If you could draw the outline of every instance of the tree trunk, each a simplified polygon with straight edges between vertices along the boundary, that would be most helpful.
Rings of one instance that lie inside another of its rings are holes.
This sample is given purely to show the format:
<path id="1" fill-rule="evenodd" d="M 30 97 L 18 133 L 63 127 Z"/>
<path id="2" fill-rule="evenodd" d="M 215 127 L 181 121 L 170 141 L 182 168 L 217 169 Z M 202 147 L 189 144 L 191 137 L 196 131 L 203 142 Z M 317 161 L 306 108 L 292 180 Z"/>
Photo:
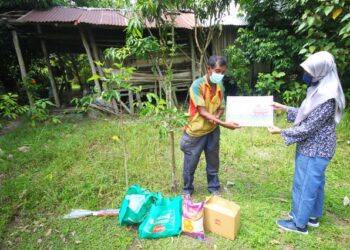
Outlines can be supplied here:
<path id="1" fill-rule="evenodd" d="M 22 81 L 25 81 L 27 73 L 26 72 L 25 66 L 22 54 L 20 47 L 18 38 L 17 33 L 14 29 L 12 32 L 13 41 L 15 49 L 19 63 L 21 75 Z M 34 106 L 34 100 L 30 92 L 26 89 L 26 92 L 28 99 L 30 107 L 33 108 Z"/>

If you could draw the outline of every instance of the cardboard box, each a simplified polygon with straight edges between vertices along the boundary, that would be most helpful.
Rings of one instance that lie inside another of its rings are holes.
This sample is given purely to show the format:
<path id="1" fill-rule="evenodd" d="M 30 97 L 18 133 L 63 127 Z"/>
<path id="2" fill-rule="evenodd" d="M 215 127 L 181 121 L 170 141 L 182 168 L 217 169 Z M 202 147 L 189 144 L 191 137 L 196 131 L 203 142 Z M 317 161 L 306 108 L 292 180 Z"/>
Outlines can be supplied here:
<path id="1" fill-rule="evenodd" d="M 238 233 L 240 225 L 240 207 L 235 203 L 222 198 L 218 196 L 208 197 L 204 206 L 204 226 L 205 230 L 207 230 L 227 238 L 233 240 L 235 239 Z"/>

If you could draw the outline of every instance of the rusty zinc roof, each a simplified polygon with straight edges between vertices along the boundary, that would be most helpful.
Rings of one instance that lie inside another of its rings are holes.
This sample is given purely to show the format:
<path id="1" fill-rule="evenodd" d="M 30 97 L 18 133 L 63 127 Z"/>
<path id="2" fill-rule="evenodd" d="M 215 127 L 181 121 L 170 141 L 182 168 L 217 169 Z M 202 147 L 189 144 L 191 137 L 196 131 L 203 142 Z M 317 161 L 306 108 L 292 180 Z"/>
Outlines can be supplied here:
<path id="1" fill-rule="evenodd" d="M 36 23 L 40 23 L 59 22 L 63 22 L 67 23 L 74 22 L 79 19 L 79 18 L 82 14 L 84 10 L 85 9 L 75 8 L 74 8 L 55 7 L 47 10 L 33 10 L 16 20 L 21 22 Z"/>
<path id="2" fill-rule="evenodd" d="M 54 7 L 47 10 L 33 10 L 28 13 L 17 20 L 18 22 L 29 23 L 55 23 L 59 22 L 64 23 L 72 23 L 76 25 L 82 24 L 101 25 L 117 26 L 122 27 L 126 27 L 128 23 L 128 18 L 124 14 L 122 10 L 112 9 L 103 9 L 81 8 L 63 7 L 57 6 L 59 7 Z M 193 29 L 195 22 L 193 13 L 180 13 L 176 18 L 176 27 L 179 28 L 189 29 Z M 147 22 L 149 27 L 155 27 L 155 25 Z"/>

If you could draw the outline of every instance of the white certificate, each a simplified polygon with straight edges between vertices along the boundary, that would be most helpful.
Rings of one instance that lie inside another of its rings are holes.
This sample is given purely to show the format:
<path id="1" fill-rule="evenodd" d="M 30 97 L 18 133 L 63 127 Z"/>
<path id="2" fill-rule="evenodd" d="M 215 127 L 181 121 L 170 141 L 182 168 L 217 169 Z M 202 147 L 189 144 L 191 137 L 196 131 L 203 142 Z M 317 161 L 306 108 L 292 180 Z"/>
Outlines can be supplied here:
<path id="1" fill-rule="evenodd" d="M 228 96 L 226 103 L 226 121 L 231 121 L 239 123 L 241 126 L 262 127 L 273 126 L 273 109 L 272 105 L 273 101 L 273 96 Z"/>

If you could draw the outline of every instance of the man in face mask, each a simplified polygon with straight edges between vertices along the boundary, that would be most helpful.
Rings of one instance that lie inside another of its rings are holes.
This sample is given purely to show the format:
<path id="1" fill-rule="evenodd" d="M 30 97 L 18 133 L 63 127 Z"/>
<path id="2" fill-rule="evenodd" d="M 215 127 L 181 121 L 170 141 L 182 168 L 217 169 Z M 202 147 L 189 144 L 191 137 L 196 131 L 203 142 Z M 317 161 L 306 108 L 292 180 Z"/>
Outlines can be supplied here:
<path id="1" fill-rule="evenodd" d="M 219 125 L 229 129 L 235 129 L 241 127 L 236 122 L 225 122 L 220 119 L 224 112 L 224 88 L 222 82 L 227 65 L 226 60 L 220 56 L 211 56 L 208 61 L 208 67 L 206 75 L 194 81 L 189 90 L 190 93 L 189 122 L 185 128 L 180 147 L 184 154 L 183 185 L 183 195 L 190 195 L 194 192 L 194 188 L 193 184 L 194 176 L 202 151 L 204 151 L 206 160 L 206 167 L 208 187 L 208 191 L 214 195 L 220 195 L 220 185 L 218 176 L 219 164 L 219 148 L 220 132 Z"/>

